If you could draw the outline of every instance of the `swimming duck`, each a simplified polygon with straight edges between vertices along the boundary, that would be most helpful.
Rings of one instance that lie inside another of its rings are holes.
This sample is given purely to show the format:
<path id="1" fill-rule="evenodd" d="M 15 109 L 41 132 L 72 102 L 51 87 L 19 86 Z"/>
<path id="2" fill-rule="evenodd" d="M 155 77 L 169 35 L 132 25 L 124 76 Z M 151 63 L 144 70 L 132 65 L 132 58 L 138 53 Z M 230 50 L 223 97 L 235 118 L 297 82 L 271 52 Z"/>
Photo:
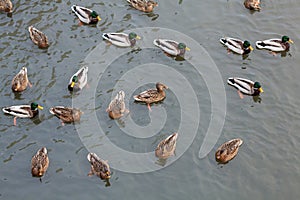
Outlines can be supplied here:
<path id="1" fill-rule="evenodd" d="M 252 46 L 251 46 L 249 41 L 245 40 L 246 41 L 243 41 L 239 39 L 227 37 L 219 39 L 221 40 L 219 41 L 228 48 L 228 51 L 232 51 L 238 54 L 243 55 L 248 54 L 253 50 Z"/>
<path id="2" fill-rule="evenodd" d="M 107 161 L 105 161 L 101 159 L 94 153 L 89 153 L 87 156 L 87 158 L 91 165 L 91 169 L 89 173 L 88 174 L 89 176 L 94 175 L 95 175 L 102 179 L 109 179 L 111 177 L 111 173 L 110 168 Z"/>
<path id="3" fill-rule="evenodd" d="M 30 104 L 32 105 L 21 105 L 6 107 L 2 109 L 4 113 L 15 116 L 14 119 L 14 125 L 16 125 L 16 119 L 17 117 L 24 118 L 31 118 L 35 117 L 39 113 L 38 109 L 42 110 L 44 108 L 41 106 L 35 102 L 34 102 Z"/>
<path id="4" fill-rule="evenodd" d="M 217 150 L 215 154 L 215 158 L 217 162 L 224 164 L 228 162 L 234 158 L 237 155 L 239 148 L 243 143 L 243 142 L 241 139 L 237 138 L 238 139 L 233 139 L 221 145 Z"/>
<path id="5" fill-rule="evenodd" d="M 245 0 L 244 3 L 244 5 L 247 9 L 259 11 L 261 9 L 260 4 L 260 0 Z"/>
<path id="6" fill-rule="evenodd" d="M 29 33 L 30 33 L 30 37 L 34 44 L 38 45 L 39 48 L 47 48 L 49 45 L 47 36 L 42 32 L 32 26 L 31 25 L 28 29 Z"/>
<path id="7" fill-rule="evenodd" d="M 155 39 L 153 42 L 155 46 L 159 47 L 160 48 L 166 53 L 169 55 L 173 56 L 177 56 L 184 57 L 185 51 L 190 51 L 190 49 L 183 43 L 179 43 L 173 40 L 163 39 Z"/>
<path id="8" fill-rule="evenodd" d="M 99 21 L 101 20 L 101 19 L 97 13 L 98 12 L 96 12 L 92 10 L 81 6 L 73 5 L 71 8 L 74 13 L 76 14 L 80 21 L 86 24 L 95 24 Z"/>
<path id="9" fill-rule="evenodd" d="M 0 11 L 3 11 L 8 13 L 12 13 L 13 8 L 13 4 L 12 4 L 11 0 L 0 0 Z"/>
<path id="10" fill-rule="evenodd" d="M 154 8 L 154 7 L 158 6 L 158 3 L 151 0 L 127 0 L 128 3 L 132 5 L 131 6 L 138 10 L 148 13 L 148 12 L 152 12 Z"/>
<path id="11" fill-rule="evenodd" d="M 18 74 L 16 75 L 15 76 L 12 81 L 12 90 L 15 92 L 20 92 L 24 91 L 27 87 L 29 84 L 30 88 L 32 86 L 28 79 L 27 73 L 27 69 L 26 67 L 22 67 L 22 68 Z"/>
<path id="12" fill-rule="evenodd" d="M 67 123 L 78 122 L 80 121 L 80 118 L 83 113 L 79 109 L 66 107 L 60 106 L 56 106 L 49 109 L 49 112 L 59 118 L 63 123 Z"/>
<path id="13" fill-rule="evenodd" d="M 32 176 L 37 177 L 42 177 L 47 170 L 49 165 L 49 160 L 46 147 L 42 147 L 42 148 L 37 151 L 37 152 L 33 157 L 31 161 L 31 170 Z"/>
<path id="14" fill-rule="evenodd" d="M 156 89 L 151 89 L 144 91 L 139 94 L 134 96 L 135 101 L 141 102 L 145 102 L 147 105 L 149 110 L 151 110 L 150 105 L 152 103 L 159 102 L 165 99 L 166 95 L 164 89 L 168 89 L 168 87 L 167 86 L 163 84 L 158 82 L 157 84 L 156 82 Z"/>
<path id="15" fill-rule="evenodd" d="M 177 136 L 178 138 L 178 133 L 173 133 L 173 134 L 169 136 L 165 139 L 160 142 L 155 150 L 155 153 L 156 157 L 163 159 L 166 159 L 171 156 L 174 155 L 175 150 L 176 146 Z"/>
<path id="16" fill-rule="evenodd" d="M 82 88 L 86 86 L 87 82 L 87 78 L 88 68 L 89 67 L 85 66 L 81 68 L 70 78 L 70 80 L 68 86 L 69 91 L 78 91 L 82 89 Z"/>
<path id="17" fill-rule="evenodd" d="M 256 47 L 259 49 L 264 49 L 269 50 L 273 52 L 277 52 L 288 51 L 290 46 L 289 43 L 293 43 L 293 41 L 287 36 L 282 36 L 282 38 L 280 39 L 278 38 L 270 39 L 262 41 L 257 41 L 256 43 Z"/>
<path id="18" fill-rule="evenodd" d="M 248 79 L 235 77 L 230 77 L 232 78 L 228 78 L 227 83 L 232 86 L 236 88 L 241 99 L 242 97 L 243 99 L 243 94 L 254 96 L 258 96 L 259 94 L 264 92 L 262 88 L 260 83 L 259 82 L 255 82 Z"/>
<path id="19" fill-rule="evenodd" d="M 103 33 L 102 35 L 103 39 L 107 40 L 111 43 L 119 47 L 133 47 L 136 43 L 136 39 L 142 39 L 136 33 L 132 32 L 128 34 L 124 33 Z"/>
<path id="20" fill-rule="evenodd" d="M 125 101 L 124 103 L 125 94 L 122 90 L 118 92 L 116 96 L 110 103 L 107 109 L 106 108 L 106 112 L 108 112 L 110 118 L 115 119 L 117 119 L 123 116 L 124 114 L 130 112 L 126 109 L 125 105 Z"/>

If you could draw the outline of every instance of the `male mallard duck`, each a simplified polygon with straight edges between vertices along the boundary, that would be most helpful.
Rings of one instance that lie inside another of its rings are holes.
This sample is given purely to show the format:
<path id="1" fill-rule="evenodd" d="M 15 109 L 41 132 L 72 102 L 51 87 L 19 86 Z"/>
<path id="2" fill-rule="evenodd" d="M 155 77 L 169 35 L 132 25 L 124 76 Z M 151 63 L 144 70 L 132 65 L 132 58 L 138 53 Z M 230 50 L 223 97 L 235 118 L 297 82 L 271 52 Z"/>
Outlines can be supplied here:
<path id="1" fill-rule="evenodd" d="M 131 6 L 138 10 L 145 12 L 152 12 L 154 8 L 154 7 L 158 6 L 158 3 L 151 0 L 127 0 L 127 2 L 131 4 Z"/>
<path id="2" fill-rule="evenodd" d="M 244 143 L 243 142 L 241 139 L 237 138 L 238 139 L 233 139 L 221 145 L 217 150 L 215 154 L 215 157 L 217 162 L 225 164 L 226 163 L 233 159 L 237 154 L 240 146 Z"/>
<path id="3" fill-rule="evenodd" d="M 228 48 L 228 51 L 232 51 L 238 54 L 243 55 L 248 54 L 253 50 L 252 46 L 251 46 L 249 41 L 245 40 L 246 41 L 241 41 L 243 40 L 227 37 L 219 39 L 221 40 L 219 41 Z"/>
<path id="4" fill-rule="evenodd" d="M 35 102 L 34 102 L 30 104 L 32 105 L 21 105 L 6 107 L 2 109 L 4 113 L 9 114 L 15 116 L 14 119 L 14 125 L 16 125 L 16 119 L 17 117 L 24 118 L 32 118 L 36 116 L 39 112 L 38 113 L 38 109 L 43 109 L 43 107 L 39 105 Z"/>
<path id="5" fill-rule="evenodd" d="M 135 45 L 136 41 L 136 39 L 142 39 L 136 33 L 132 32 L 128 34 L 122 33 L 103 33 L 102 35 L 103 39 L 107 40 L 113 44 L 119 47 L 133 47 Z"/>
<path id="6" fill-rule="evenodd" d="M 89 67 L 85 66 L 81 68 L 80 68 L 70 79 L 69 83 L 68 88 L 70 91 L 77 91 L 82 89 L 87 83 L 87 78 L 88 68 Z"/>
<path id="7" fill-rule="evenodd" d="M 168 87 L 167 86 L 163 84 L 158 82 L 157 84 L 156 82 L 156 89 L 151 89 L 144 91 L 143 92 L 139 94 L 134 96 L 135 101 L 141 102 L 145 102 L 147 105 L 149 110 L 151 110 L 150 105 L 152 103 L 158 102 L 164 100 L 166 96 L 164 89 L 168 89 Z"/>
<path id="8" fill-rule="evenodd" d="M 47 48 L 49 45 L 47 36 L 42 32 L 32 26 L 31 25 L 28 29 L 29 33 L 30 33 L 30 37 L 34 44 L 38 45 L 39 48 Z"/>
<path id="9" fill-rule="evenodd" d="M 46 172 L 49 165 L 49 160 L 46 147 L 42 147 L 42 148 L 37 151 L 37 152 L 33 157 L 31 161 L 31 170 L 32 176 L 36 177 L 40 177 L 44 175 L 45 171 Z"/>
<path id="10" fill-rule="evenodd" d="M 277 52 L 288 51 L 290 46 L 289 43 L 293 43 L 293 41 L 287 36 L 282 36 L 282 38 L 280 39 L 278 38 L 265 40 L 263 41 L 257 41 L 256 43 L 256 47 L 259 49 L 264 49 L 269 50 L 273 52 Z"/>
<path id="11" fill-rule="evenodd" d="M 261 9 L 260 4 L 260 0 L 245 0 L 244 2 L 244 6 L 249 9 L 252 10 L 260 11 L 259 10 Z"/>
<path id="12" fill-rule="evenodd" d="M 3 11 L 8 13 L 12 13 L 13 5 L 11 1 L 12 0 L 0 0 L 0 11 Z"/>
<path id="13" fill-rule="evenodd" d="M 264 92 L 262 88 L 260 83 L 258 82 L 254 82 L 248 79 L 235 77 L 230 77 L 232 78 L 228 78 L 227 83 L 232 86 L 236 88 L 239 94 L 240 98 L 243 98 L 243 94 L 254 96 L 258 96 L 259 94 Z"/>
<path id="14" fill-rule="evenodd" d="M 73 5 L 71 8 L 74 13 L 76 14 L 80 21 L 86 24 L 95 24 L 99 21 L 101 20 L 101 19 L 97 13 L 97 12 L 94 11 L 87 8 L 81 6 Z"/>
<path id="15" fill-rule="evenodd" d="M 12 90 L 15 92 L 20 92 L 24 91 L 27 87 L 28 84 L 31 88 L 31 85 L 28 79 L 27 72 L 27 68 L 25 67 L 23 67 L 17 75 L 16 74 L 12 81 Z"/>
<path id="16" fill-rule="evenodd" d="M 102 179 L 109 179 L 111 174 L 109 165 L 108 165 L 107 161 L 105 161 L 101 159 L 94 153 L 89 153 L 87 156 L 87 158 L 91 165 L 91 169 L 89 173 L 87 174 L 90 176 L 95 174 L 96 175 Z"/>
<path id="17" fill-rule="evenodd" d="M 80 121 L 80 119 L 82 112 L 78 109 L 66 107 L 60 106 L 56 106 L 49 109 L 49 112 L 59 118 L 63 123 L 67 123 L 78 122 Z"/>
<path id="18" fill-rule="evenodd" d="M 166 39 L 155 39 L 153 42 L 155 46 L 159 47 L 160 48 L 166 53 L 169 55 L 173 56 L 177 56 L 184 57 L 185 51 L 187 50 L 189 51 L 190 49 L 183 43 L 179 43 L 175 41 Z"/>
<path id="19" fill-rule="evenodd" d="M 158 158 L 165 159 L 173 155 L 174 155 L 175 150 L 176 146 L 177 136 L 178 138 L 178 133 L 173 133 L 173 134 L 169 136 L 165 139 L 160 142 L 155 150 L 155 154 Z"/>
<path id="20" fill-rule="evenodd" d="M 125 102 L 124 101 L 125 95 L 124 91 L 119 91 L 116 96 L 110 103 L 107 109 L 106 108 L 106 113 L 107 111 L 111 119 L 117 119 L 121 117 L 126 113 L 129 112 L 126 108 L 125 106 Z"/>

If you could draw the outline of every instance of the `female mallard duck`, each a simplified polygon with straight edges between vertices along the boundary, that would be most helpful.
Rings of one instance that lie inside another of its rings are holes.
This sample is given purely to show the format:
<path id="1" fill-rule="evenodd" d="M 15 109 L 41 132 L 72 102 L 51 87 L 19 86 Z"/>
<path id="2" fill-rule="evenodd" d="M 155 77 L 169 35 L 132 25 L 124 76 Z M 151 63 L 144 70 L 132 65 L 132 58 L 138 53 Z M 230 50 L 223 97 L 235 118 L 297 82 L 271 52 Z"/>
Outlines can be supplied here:
<path id="1" fill-rule="evenodd" d="M 242 55 L 249 54 L 253 49 L 248 40 L 242 41 L 243 40 L 227 37 L 219 39 L 221 40 L 219 41 L 228 48 L 228 51 L 232 51 L 238 54 Z"/>
<path id="2" fill-rule="evenodd" d="M 89 176 L 94 175 L 95 175 L 101 178 L 102 179 L 109 179 L 111 177 L 111 173 L 110 168 L 107 162 L 101 159 L 94 153 L 89 153 L 87 156 L 87 158 L 91 165 L 91 169 L 89 173 L 88 174 Z"/>
<path id="3" fill-rule="evenodd" d="M 47 36 L 42 32 L 32 26 L 31 25 L 28 29 L 29 33 L 30 33 L 30 37 L 34 44 L 38 45 L 39 48 L 47 48 L 49 45 Z"/>
<path id="4" fill-rule="evenodd" d="M 46 147 L 42 147 L 42 148 L 37 151 L 37 152 L 33 157 L 31 161 L 31 170 L 32 176 L 37 177 L 42 177 L 47 170 L 49 165 L 49 160 Z"/>
<path id="5" fill-rule="evenodd" d="M 141 102 L 145 102 L 147 105 L 149 110 L 151 110 L 150 105 L 152 103 L 159 102 L 165 99 L 166 95 L 164 89 L 168 89 L 168 87 L 167 86 L 163 84 L 158 82 L 157 84 L 156 82 L 156 89 L 151 89 L 144 91 L 143 92 L 139 94 L 134 96 L 135 101 Z"/>
<path id="6" fill-rule="evenodd" d="M 179 43 L 175 41 L 166 39 L 155 39 L 153 42 L 155 46 L 159 47 L 160 48 L 166 53 L 169 55 L 173 56 L 177 56 L 184 57 L 185 51 L 187 50 L 189 51 L 190 49 L 183 43 Z"/>
<path id="7" fill-rule="evenodd" d="M 16 125 L 16 119 L 17 117 L 24 118 L 31 118 L 35 117 L 39 113 L 38 109 L 43 109 L 43 107 L 39 105 L 35 102 L 34 102 L 30 104 L 32 105 L 21 105 L 6 107 L 2 109 L 4 113 L 15 116 L 14 119 L 14 125 Z"/>
<path id="8" fill-rule="evenodd" d="M 254 96 L 258 96 L 259 94 L 264 92 L 262 88 L 260 83 L 258 82 L 254 82 L 248 79 L 235 77 L 230 77 L 232 78 L 228 78 L 227 83 L 232 86 L 236 88 L 241 99 L 242 97 L 243 99 L 243 94 Z"/>
<path id="9" fill-rule="evenodd" d="M 158 3 L 151 0 L 127 0 L 128 3 L 133 7 L 138 10 L 148 13 L 148 12 L 152 12 L 154 8 L 154 7 L 158 6 Z"/>
<path id="10" fill-rule="evenodd" d="M 260 4 L 260 0 L 245 0 L 244 3 L 244 5 L 247 9 L 259 11 L 261 9 Z"/>
<path id="11" fill-rule="evenodd" d="M 27 87 L 28 84 L 31 88 L 31 84 L 28 79 L 27 72 L 27 68 L 25 67 L 23 67 L 17 75 L 16 74 L 12 81 L 12 90 L 15 92 L 20 92 L 24 91 Z"/>
<path id="12" fill-rule="evenodd" d="M 110 103 L 107 109 L 106 108 L 106 112 L 108 112 L 110 118 L 115 119 L 117 119 L 123 116 L 124 114 L 129 112 L 130 111 L 126 109 L 124 100 L 125 96 L 125 95 L 124 91 L 119 91 L 116 96 Z"/>
<path id="13" fill-rule="evenodd" d="M 257 41 L 256 43 L 256 47 L 259 49 L 264 49 L 269 50 L 273 52 L 279 52 L 288 51 L 290 46 L 289 43 L 293 43 L 293 41 L 287 36 L 282 36 L 282 38 L 280 39 L 278 38 L 265 40 L 263 41 Z"/>
<path id="14" fill-rule="evenodd" d="M 87 8 L 81 6 L 73 5 L 71 8 L 74 13 L 76 14 L 80 21 L 86 24 L 95 24 L 99 21 L 101 20 L 101 19 L 97 13 L 97 12 L 94 11 Z"/>
<path id="15" fill-rule="evenodd" d="M 82 89 L 82 88 L 86 86 L 87 82 L 87 78 L 88 68 L 87 66 L 84 66 L 75 73 L 70 79 L 68 86 L 69 91 L 78 91 Z"/>
<path id="16" fill-rule="evenodd" d="M 241 139 L 237 138 L 238 139 L 233 139 L 221 145 L 217 150 L 215 154 L 215 158 L 217 162 L 225 164 L 226 163 L 233 159 L 237 154 L 240 146 L 244 143 L 243 142 Z"/>
<path id="17" fill-rule="evenodd" d="M 165 139 L 160 142 L 155 150 L 155 153 L 156 157 L 163 159 L 166 159 L 171 156 L 174 155 L 175 150 L 176 146 L 177 136 L 178 138 L 178 133 L 173 133 L 173 134 L 169 136 Z"/>
<path id="18" fill-rule="evenodd" d="M 128 34 L 122 33 L 103 33 L 102 38 L 103 36 L 103 39 L 107 40 L 111 43 L 119 47 L 133 47 L 136 43 L 136 39 L 141 39 L 136 33 L 132 32 Z"/>
<path id="19" fill-rule="evenodd" d="M 82 112 L 78 109 L 66 107 L 60 106 L 56 106 L 49 109 L 49 112 L 59 118 L 63 123 L 67 123 L 78 122 L 80 121 L 80 119 Z"/>
<path id="20" fill-rule="evenodd" d="M 12 13 L 13 8 L 13 4 L 12 4 L 11 0 L 0 0 L 0 11 L 3 11 L 8 13 Z"/>

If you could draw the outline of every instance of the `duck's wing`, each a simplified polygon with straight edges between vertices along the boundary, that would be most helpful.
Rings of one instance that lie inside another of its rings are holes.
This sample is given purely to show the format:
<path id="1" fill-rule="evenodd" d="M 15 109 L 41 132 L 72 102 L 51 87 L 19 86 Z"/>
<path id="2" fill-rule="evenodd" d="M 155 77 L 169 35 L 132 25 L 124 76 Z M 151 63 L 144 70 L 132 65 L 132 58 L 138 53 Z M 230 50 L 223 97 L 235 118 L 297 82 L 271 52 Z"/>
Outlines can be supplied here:
<path id="1" fill-rule="evenodd" d="M 160 48 L 167 53 L 171 55 L 176 56 L 180 53 L 180 50 L 178 48 L 178 42 L 177 42 L 173 40 L 163 39 L 155 39 L 153 42 L 154 45 Z"/>
<path id="2" fill-rule="evenodd" d="M 240 91 L 245 94 L 251 95 L 253 92 L 253 88 L 254 82 L 248 79 L 235 77 L 230 77 L 232 78 L 228 78 L 227 83 L 232 86 L 239 90 Z"/>

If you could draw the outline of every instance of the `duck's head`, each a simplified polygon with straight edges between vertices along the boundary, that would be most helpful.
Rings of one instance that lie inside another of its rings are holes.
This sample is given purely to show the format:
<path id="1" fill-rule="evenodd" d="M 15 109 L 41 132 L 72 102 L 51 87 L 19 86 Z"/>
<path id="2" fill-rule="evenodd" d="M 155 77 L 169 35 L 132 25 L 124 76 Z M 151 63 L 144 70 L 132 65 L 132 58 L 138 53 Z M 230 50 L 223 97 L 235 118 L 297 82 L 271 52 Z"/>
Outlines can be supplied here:
<path id="1" fill-rule="evenodd" d="M 282 42 L 287 43 L 285 42 L 293 43 L 293 41 L 287 36 L 282 36 Z"/>
<path id="2" fill-rule="evenodd" d="M 189 49 L 184 43 L 179 43 L 178 45 L 178 49 L 181 49 L 179 50 L 184 49 L 186 49 L 184 50 L 190 51 L 190 47 Z"/>
<path id="3" fill-rule="evenodd" d="M 78 76 L 74 75 L 76 76 L 73 76 L 71 83 L 69 86 L 69 90 L 72 91 L 73 91 L 75 85 L 78 81 Z"/>
<path id="4" fill-rule="evenodd" d="M 98 15 L 96 11 L 92 11 L 91 16 L 92 18 L 96 18 L 99 22 L 101 19 L 99 15 Z"/>
<path id="5" fill-rule="evenodd" d="M 162 83 L 158 82 L 157 84 L 156 82 L 156 87 L 158 91 L 163 91 L 163 89 L 168 89 L 168 87 Z"/>
<path id="6" fill-rule="evenodd" d="M 37 110 L 38 109 L 42 110 L 44 108 L 35 102 L 34 102 L 32 103 L 31 104 L 31 110 Z"/>
<path id="7" fill-rule="evenodd" d="M 140 36 L 139 37 L 136 33 L 132 32 L 130 34 L 129 32 L 128 38 L 129 36 L 129 40 L 137 39 L 141 39 Z"/>
<path id="8" fill-rule="evenodd" d="M 243 43 L 243 47 L 244 49 L 248 49 L 249 48 L 252 52 L 253 48 L 250 43 L 249 41 L 245 40 Z"/>
<path id="9" fill-rule="evenodd" d="M 262 88 L 260 83 L 259 82 L 255 82 L 254 85 L 254 89 L 260 91 L 258 92 L 263 93 L 264 92 Z"/>

